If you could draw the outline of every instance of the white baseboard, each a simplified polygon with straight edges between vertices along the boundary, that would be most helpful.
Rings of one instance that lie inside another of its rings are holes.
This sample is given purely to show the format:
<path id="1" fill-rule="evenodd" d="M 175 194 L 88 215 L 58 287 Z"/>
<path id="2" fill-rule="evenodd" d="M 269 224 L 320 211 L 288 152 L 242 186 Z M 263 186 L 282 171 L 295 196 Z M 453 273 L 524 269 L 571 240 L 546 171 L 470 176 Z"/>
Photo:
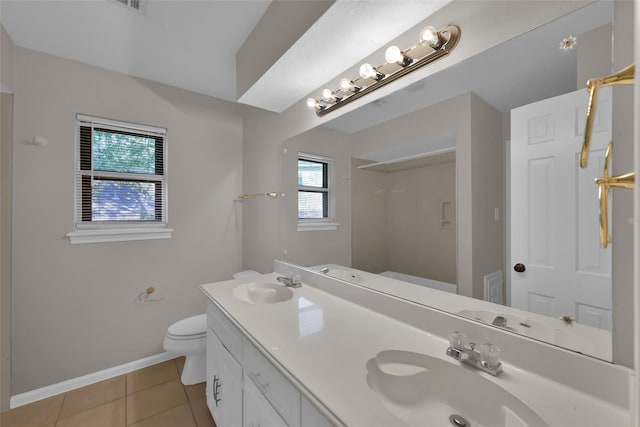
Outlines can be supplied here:
<path id="1" fill-rule="evenodd" d="M 169 360 L 177 356 L 166 352 L 162 353 L 96 372 L 30 391 L 12 396 L 10 400 L 10 408 L 14 408 L 76 389 L 124 374 Z"/>

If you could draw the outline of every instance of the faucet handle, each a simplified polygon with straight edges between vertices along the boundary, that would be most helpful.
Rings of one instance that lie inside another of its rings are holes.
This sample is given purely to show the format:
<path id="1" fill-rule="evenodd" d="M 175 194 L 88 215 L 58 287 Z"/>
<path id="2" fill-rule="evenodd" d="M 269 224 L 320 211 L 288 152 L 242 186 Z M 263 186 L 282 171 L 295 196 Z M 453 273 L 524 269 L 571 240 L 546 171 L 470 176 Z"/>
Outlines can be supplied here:
<path id="1" fill-rule="evenodd" d="M 467 338 L 465 334 L 458 331 L 454 331 L 449 334 L 449 338 L 450 346 L 456 349 L 464 349 L 466 346 L 467 342 Z"/>
<path id="2" fill-rule="evenodd" d="M 491 369 L 497 368 L 500 364 L 499 355 L 500 351 L 501 351 L 499 347 L 490 343 L 488 343 L 477 346 L 478 351 L 480 355 L 481 361 L 485 366 Z"/>

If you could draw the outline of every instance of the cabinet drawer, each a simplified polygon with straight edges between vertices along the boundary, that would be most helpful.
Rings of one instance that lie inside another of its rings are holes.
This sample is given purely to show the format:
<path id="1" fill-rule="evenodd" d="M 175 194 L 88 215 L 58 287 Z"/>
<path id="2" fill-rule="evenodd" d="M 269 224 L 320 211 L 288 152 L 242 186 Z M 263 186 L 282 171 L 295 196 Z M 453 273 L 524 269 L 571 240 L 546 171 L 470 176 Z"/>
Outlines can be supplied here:
<path id="1" fill-rule="evenodd" d="M 222 343 L 222 344 L 238 361 L 242 361 L 242 334 L 231 322 L 221 310 L 212 302 L 208 302 L 207 309 L 207 324 L 215 333 Z"/>
<path id="2" fill-rule="evenodd" d="M 250 379 L 245 376 L 245 386 L 243 398 L 243 427 L 288 427 L 284 421 L 271 405 L 265 398 Z"/>
<path id="3" fill-rule="evenodd" d="M 243 351 L 244 360 L 243 365 L 245 374 L 255 385 L 262 395 L 264 395 L 284 420 L 291 427 L 300 427 L 300 394 L 297 390 L 256 348 L 247 341 L 245 341 L 245 347 Z"/>

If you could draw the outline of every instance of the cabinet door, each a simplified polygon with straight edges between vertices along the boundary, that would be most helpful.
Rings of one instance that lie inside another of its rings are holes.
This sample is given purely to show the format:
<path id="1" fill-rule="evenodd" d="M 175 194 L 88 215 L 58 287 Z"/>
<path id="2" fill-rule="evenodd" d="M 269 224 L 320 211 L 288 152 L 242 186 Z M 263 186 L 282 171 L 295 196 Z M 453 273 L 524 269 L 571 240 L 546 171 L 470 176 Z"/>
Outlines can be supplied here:
<path id="1" fill-rule="evenodd" d="M 213 331 L 209 329 L 207 333 L 207 384 L 206 393 L 208 406 L 218 427 L 241 427 L 242 423 L 242 368 L 238 363 L 224 347 Z"/>
<path id="2" fill-rule="evenodd" d="M 333 424 L 321 414 L 319 410 L 309 402 L 306 398 L 302 397 L 301 402 L 301 427 L 333 427 Z"/>
<path id="3" fill-rule="evenodd" d="M 245 385 L 243 401 L 244 408 L 243 419 L 243 427 L 287 427 L 287 425 L 277 412 L 257 388 L 251 379 L 245 377 Z"/>

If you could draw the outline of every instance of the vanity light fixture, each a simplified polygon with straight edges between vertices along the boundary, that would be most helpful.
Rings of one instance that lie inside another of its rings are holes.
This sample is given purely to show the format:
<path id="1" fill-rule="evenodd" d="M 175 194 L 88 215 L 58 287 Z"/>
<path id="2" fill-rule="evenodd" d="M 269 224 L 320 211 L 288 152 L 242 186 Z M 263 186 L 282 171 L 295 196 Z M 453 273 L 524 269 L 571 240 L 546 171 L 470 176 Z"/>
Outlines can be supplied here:
<path id="1" fill-rule="evenodd" d="M 355 85 L 353 81 L 347 78 L 344 78 L 339 81 L 340 90 L 344 92 L 356 92 L 362 89 L 362 87 L 360 86 Z"/>
<path id="2" fill-rule="evenodd" d="M 332 103 L 338 101 L 342 99 L 342 97 L 337 95 L 332 91 L 329 89 L 324 89 L 322 92 L 322 99 L 327 103 Z"/>
<path id="3" fill-rule="evenodd" d="M 373 79 L 377 81 L 381 79 L 386 75 L 380 72 L 369 63 L 365 63 L 361 65 L 359 70 L 359 74 L 362 79 Z"/>
<path id="4" fill-rule="evenodd" d="M 407 66 L 412 63 L 412 59 L 404 54 L 397 46 L 393 45 L 388 48 L 385 53 L 385 61 L 390 64 L 395 63 L 403 66 Z"/>
<path id="5" fill-rule="evenodd" d="M 340 80 L 338 90 L 323 89 L 321 99 L 311 98 L 306 99 L 306 106 L 315 112 L 318 116 L 322 116 L 385 85 L 450 53 L 456 46 L 460 38 L 460 28 L 456 25 L 448 25 L 439 30 L 429 26 L 425 27 L 419 34 L 418 42 L 406 49 L 402 50 L 396 46 L 390 46 L 385 53 L 385 62 L 377 67 L 367 63 L 362 64 L 359 69 L 359 78 L 354 79 L 344 78 Z"/>
<path id="6" fill-rule="evenodd" d="M 421 44 L 426 44 L 430 46 L 435 49 L 439 48 L 445 40 L 441 37 L 441 33 L 437 31 L 434 27 L 430 26 L 426 26 L 420 33 L 419 40 Z"/>

